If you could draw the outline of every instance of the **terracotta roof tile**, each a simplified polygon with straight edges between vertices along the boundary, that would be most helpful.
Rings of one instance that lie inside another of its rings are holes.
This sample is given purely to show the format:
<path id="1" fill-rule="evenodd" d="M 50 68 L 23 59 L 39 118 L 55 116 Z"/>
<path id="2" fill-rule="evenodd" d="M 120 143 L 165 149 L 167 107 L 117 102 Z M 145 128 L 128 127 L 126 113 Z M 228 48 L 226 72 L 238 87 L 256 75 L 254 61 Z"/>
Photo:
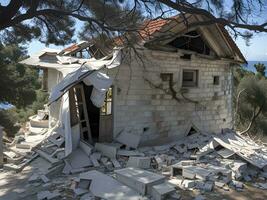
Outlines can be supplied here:
<path id="1" fill-rule="evenodd" d="M 74 44 L 68 47 L 63 50 L 65 52 L 71 52 L 76 50 L 80 47 L 76 44 Z"/>

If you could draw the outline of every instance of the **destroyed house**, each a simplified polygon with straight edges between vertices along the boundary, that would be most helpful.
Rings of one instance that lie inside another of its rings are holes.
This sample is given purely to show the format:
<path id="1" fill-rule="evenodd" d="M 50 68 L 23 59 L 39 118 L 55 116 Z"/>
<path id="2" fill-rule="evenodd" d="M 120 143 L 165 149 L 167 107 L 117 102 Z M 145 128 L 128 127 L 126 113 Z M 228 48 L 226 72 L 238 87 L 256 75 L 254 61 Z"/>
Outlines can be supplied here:
<path id="1" fill-rule="evenodd" d="M 224 27 L 217 24 L 201 27 L 189 26 L 204 19 L 199 16 L 187 15 L 188 27 L 179 16 L 166 20 L 162 19 L 146 21 L 144 26 L 140 31 L 133 49 L 127 47 L 123 38 L 115 38 L 116 47 L 110 55 L 90 42 L 82 42 L 73 45 L 61 51 L 46 49 L 40 53 L 32 56 L 21 62 L 28 65 L 43 68 L 43 86 L 50 94 L 48 110 L 49 110 L 49 128 L 59 127 L 65 138 L 65 151 L 67 155 L 78 146 L 80 141 L 89 144 L 97 142 L 109 142 L 116 140 L 131 147 L 137 147 L 138 145 L 153 144 L 181 138 L 195 131 L 211 133 L 217 133 L 224 128 L 231 128 L 233 124 L 233 109 L 232 105 L 233 87 L 233 68 L 239 64 L 246 62 L 242 54 Z"/>

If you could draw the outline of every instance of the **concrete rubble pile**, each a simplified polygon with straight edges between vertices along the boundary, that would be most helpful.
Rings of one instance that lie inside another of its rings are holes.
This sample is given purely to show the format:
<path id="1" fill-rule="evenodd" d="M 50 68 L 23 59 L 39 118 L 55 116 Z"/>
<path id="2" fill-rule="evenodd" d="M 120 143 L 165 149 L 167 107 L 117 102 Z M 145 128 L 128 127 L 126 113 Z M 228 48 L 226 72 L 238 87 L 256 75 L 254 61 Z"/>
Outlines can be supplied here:
<path id="1" fill-rule="evenodd" d="M 62 161 L 61 160 L 64 156 L 64 135 L 60 134 L 60 130 L 56 128 L 49 129 L 48 124 L 48 112 L 45 108 L 45 110 L 39 110 L 37 115 L 30 117 L 30 120 L 27 124 L 25 129 L 22 133 L 18 134 L 12 142 L 8 143 L 4 143 L 4 163 L 4 169 L 13 170 L 17 172 L 21 171 L 26 166 L 33 160 L 39 157 L 43 157 L 54 165 Z"/>
<path id="2" fill-rule="evenodd" d="M 59 128 L 49 129 L 42 120 L 47 120 L 45 113 L 40 111 L 39 115 L 32 118 L 35 122 L 29 124 L 28 130 L 23 137 L 18 137 L 11 143 L 5 146 L 5 153 L 6 162 L 4 169 L 19 172 L 34 159 L 39 159 L 37 163 L 42 163 L 40 167 L 35 167 L 31 176 L 28 180 L 29 184 L 42 184 L 43 190 L 36 194 L 38 200 L 47 199 L 107 199 L 111 200 L 128 199 L 132 200 L 149 199 L 159 200 L 166 199 L 181 199 L 181 190 L 198 190 L 202 192 L 210 192 L 216 187 L 227 191 L 231 189 L 242 191 L 245 183 L 249 182 L 257 188 L 267 189 L 267 148 L 241 136 L 231 130 L 223 130 L 223 133 L 214 135 L 195 132 L 179 140 L 167 144 L 156 146 L 140 146 L 140 137 L 131 135 L 131 140 L 127 140 L 127 133 L 123 133 L 112 143 L 97 143 L 93 146 L 80 140 L 78 148 L 74 149 L 70 155 L 65 158 L 64 147 L 64 136 Z M 37 121 L 41 121 L 40 128 Z"/>

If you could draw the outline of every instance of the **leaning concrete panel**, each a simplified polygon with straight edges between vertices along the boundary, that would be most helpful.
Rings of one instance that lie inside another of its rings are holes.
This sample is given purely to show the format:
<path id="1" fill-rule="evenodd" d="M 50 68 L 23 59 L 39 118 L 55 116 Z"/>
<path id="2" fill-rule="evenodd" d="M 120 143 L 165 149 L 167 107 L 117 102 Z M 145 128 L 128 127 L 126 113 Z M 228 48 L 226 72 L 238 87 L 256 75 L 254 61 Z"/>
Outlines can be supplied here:
<path id="1" fill-rule="evenodd" d="M 132 168 L 128 167 L 130 168 L 126 168 L 119 170 L 117 170 L 115 171 L 117 179 L 122 183 L 132 188 L 140 193 L 140 194 L 145 195 L 151 195 L 152 186 L 155 185 L 163 183 L 165 179 L 165 177 L 161 175 L 144 170 L 135 168 Z"/>
<path id="2" fill-rule="evenodd" d="M 141 196 L 136 192 L 130 188 L 122 184 L 116 180 L 111 177 L 100 172 L 95 170 L 94 170 L 80 174 L 80 178 L 83 179 L 87 179 L 92 180 L 90 187 L 90 191 L 96 196 L 100 197 L 104 199 L 113 200 L 140 200 Z"/>

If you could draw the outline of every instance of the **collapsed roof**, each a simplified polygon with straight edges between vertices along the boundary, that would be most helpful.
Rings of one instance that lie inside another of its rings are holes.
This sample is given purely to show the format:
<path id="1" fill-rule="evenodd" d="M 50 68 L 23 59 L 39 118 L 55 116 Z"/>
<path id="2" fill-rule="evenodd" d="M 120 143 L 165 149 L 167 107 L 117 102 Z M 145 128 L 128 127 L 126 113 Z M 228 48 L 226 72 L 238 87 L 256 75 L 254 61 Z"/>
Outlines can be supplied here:
<path id="1" fill-rule="evenodd" d="M 141 28 L 137 31 L 133 40 L 131 40 L 132 36 L 123 35 L 118 37 L 114 39 L 114 43 L 119 46 L 123 46 L 129 41 L 133 41 L 143 45 L 149 48 L 161 50 L 162 49 L 166 50 L 170 42 L 180 37 L 187 36 L 187 34 L 193 31 L 197 31 L 199 35 L 207 45 L 208 47 L 214 51 L 217 57 L 231 59 L 237 62 L 242 63 L 247 63 L 245 58 L 228 32 L 222 25 L 218 24 L 212 24 L 208 26 L 194 26 L 199 22 L 204 21 L 203 17 L 196 15 L 187 14 L 184 16 L 178 15 L 174 17 L 163 19 L 149 20 L 145 21 Z"/>

